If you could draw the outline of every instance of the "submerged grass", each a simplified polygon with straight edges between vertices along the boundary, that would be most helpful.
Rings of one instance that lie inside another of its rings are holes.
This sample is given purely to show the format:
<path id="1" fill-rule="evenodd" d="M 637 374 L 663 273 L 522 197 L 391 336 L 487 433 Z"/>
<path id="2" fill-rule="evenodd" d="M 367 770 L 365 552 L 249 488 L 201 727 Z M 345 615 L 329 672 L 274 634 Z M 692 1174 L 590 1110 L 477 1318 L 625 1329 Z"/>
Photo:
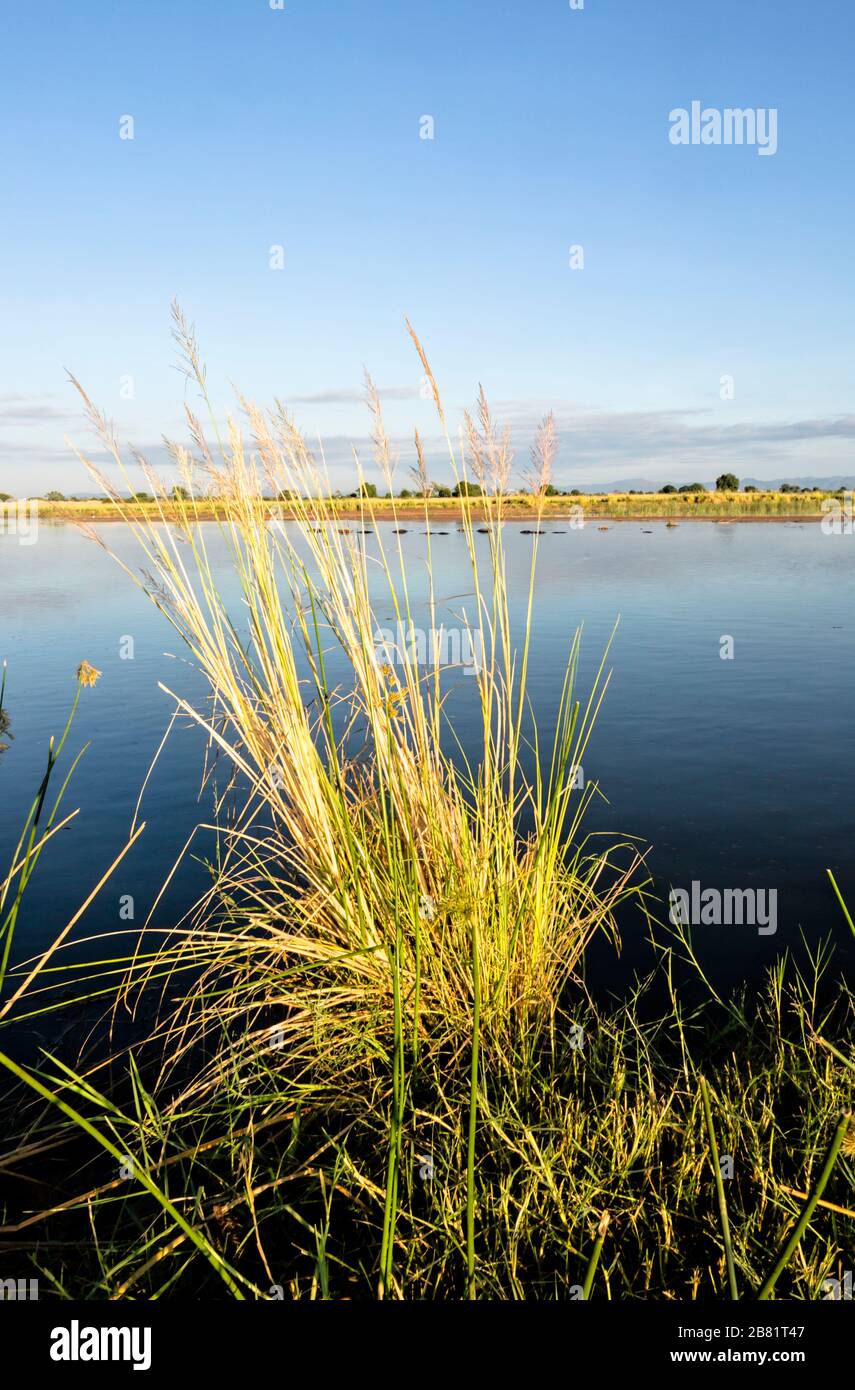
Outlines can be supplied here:
<path id="1" fill-rule="evenodd" d="M 687 1012 L 671 985 L 672 950 L 662 950 L 672 1007 L 663 1017 L 645 1016 L 646 986 L 605 1013 L 587 996 L 580 973 L 587 944 L 633 904 L 645 925 L 649 905 L 641 860 L 630 844 L 594 848 L 583 827 L 593 788 L 575 782 L 607 682 L 604 661 L 584 699 L 578 694 L 580 635 L 572 640 L 554 737 L 546 748 L 529 714 L 527 686 L 538 542 L 535 534 L 522 633 L 516 632 L 502 536 L 512 452 L 482 393 L 457 447 L 449 440 L 441 398 L 424 351 L 413 334 L 457 476 L 484 486 L 488 547 L 479 557 L 471 513 L 462 516 L 471 562 L 471 610 L 459 618 L 483 658 L 473 678 L 480 718 L 477 750 L 456 741 L 450 673 L 423 667 L 406 643 L 392 666 L 373 640 L 381 610 L 413 624 L 412 582 L 400 543 L 377 536 L 373 559 L 360 536 L 339 527 L 324 472 L 282 406 L 269 415 L 243 399 L 251 450 L 232 419 L 215 452 L 192 411 L 187 413 L 195 451 L 173 448 L 186 496 L 175 508 L 155 472 L 144 465 L 157 506 L 145 519 L 92 467 L 139 541 L 144 577 L 127 568 L 180 635 L 207 681 L 210 701 L 197 709 L 176 694 L 176 706 L 205 730 L 212 750 L 233 769 L 239 809 L 221 822 L 211 889 L 190 919 L 154 945 L 146 933 L 115 999 L 107 1041 L 75 1068 L 47 1053 L 37 1075 L 0 1053 L 18 1087 L 15 1137 L 0 1161 L 8 1178 L 31 1182 L 37 1156 L 52 1174 L 40 1208 L 26 1186 L 1 1231 L 65 1296 L 152 1297 L 216 1290 L 246 1297 L 704 1297 L 737 1287 L 758 1288 L 795 1212 L 791 1192 L 805 1186 L 851 1092 L 852 997 L 844 986 L 826 1008 L 817 988 L 828 962 L 817 957 L 813 978 L 782 966 L 753 1012 L 736 1001 Z M 813 1297 L 852 1246 L 847 1218 L 825 1204 L 821 1232 L 812 1225 L 832 1169 L 827 1169 L 773 1273 L 794 1296 Z M 215 490 L 241 604 L 226 603 L 199 520 L 206 488 Z M 548 417 L 533 449 L 529 494 L 543 516 L 556 443 Z M 46 955 L 24 971 L 9 1001 L 51 1009 Z M 391 493 L 396 466 L 376 390 L 367 382 L 376 459 Z M 208 403 L 194 334 L 176 310 L 176 332 L 188 374 Z M 295 527 L 272 522 L 263 492 L 291 493 Z M 718 1163 L 715 1135 L 738 1160 L 726 1206 Z M 108 422 L 90 405 L 92 421 L 120 469 L 123 462 Z M 842 1125 L 835 1176 L 852 1184 Z M 430 629 L 441 603 L 428 559 Z M 94 994 L 115 967 L 87 966 Z M 694 1056 L 715 1067 L 714 1103 Z M 428 486 L 418 436 L 416 481 L 427 498 Z M 119 1028 L 135 1032 L 132 1050 L 117 1041 Z"/>

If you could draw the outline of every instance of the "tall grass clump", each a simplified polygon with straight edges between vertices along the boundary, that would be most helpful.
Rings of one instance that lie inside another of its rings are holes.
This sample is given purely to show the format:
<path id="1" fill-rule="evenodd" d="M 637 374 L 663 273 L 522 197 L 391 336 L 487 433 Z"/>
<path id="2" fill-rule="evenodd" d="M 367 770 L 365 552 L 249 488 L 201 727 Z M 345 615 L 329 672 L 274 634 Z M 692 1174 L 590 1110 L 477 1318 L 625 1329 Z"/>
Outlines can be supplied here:
<path id="1" fill-rule="evenodd" d="M 230 1112 L 257 1107 L 259 1074 L 272 1070 L 296 1114 L 322 1116 L 329 1133 L 354 1127 L 382 1140 L 383 1163 L 358 1177 L 383 1195 L 375 1278 L 380 1296 L 402 1287 L 396 1256 L 399 1213 L 419 1158 L 458 1165 L 460 1189 L 442 1218 L 454 1232 L 462 1291 L 478 1294 L 477 1171 L 484 1133 L 495 1121 L 495 1096 L 525 1095 L 539 1066 L 562 1045 L 568 993 L 593 933 L 615 930 L 615 908 L 633 891 L 634 851 L 590 848 L 580 829 L 593 788 L 573 789 L 607 680 L 602 666 L 584 700 L 577 693 L 579 634 L 572 640 L 554 736 L 545 748 L 528 712 L 528 667 L 538 549 L 533 547 L 523 631 L 514 632 L 502 530 L 502 506 L 513 458 L 508 434 L 496 426 L 483 392 L 457 446 L 451 443 L 438 388 L 415 334 L 456 477 L 474 476 L 486 490 L 481 525 L 490 532 L 487 558 L 477 556 L 472 513 L 463 521 L 471 565 L 470 610 L 460 615 L 471 649 L 484 654 L 476 669 L 477 746 L 456 744 L 451 673 L 421 665 L 406 641 L 392 663 L 374 641 L 381 609 L 411 628 L 411 580 L 400 544 L 376 533 L 376 550 L 335 523 L 327 477 L 283 406 L 266 413 L 244 398 L 245 434 L 232 417 L 212 448 L 195 413 L 187 412 L 194 450 L 173 447 L 184 491 L 177 521 L 127 518 L 140 545 L 145 577 L 132 573 L 180 635 L 207 683 L 210 699 L 200 707 L 174 697 L 232 769 L 245 797 L 231 823 L 221 825 L 216 881 L 191 926 L 171 936 L 165 951 L 172 972 L 192 966 L 197 978 L 159 1033 L 163 1062 L 156 1082 L 191 1074 L 178 1105 L 216 1108 L 227 1087 Z M 208 488 L 216 491 L 223 513 L 219 526 L 239 588 L 239 604 L 223 594 L 196 511 Z M 532 453 L 531 486 L 543 505 L 556 447 L 552 418 L 543 423 Z M 391 490 L 396 463 L 371 379 L 366 387 L 376 461 Z M 211 408 L 194 335 L 176 310 L 176 333 L 188 375 Z M 98 436 L 121 469 L 122 458 L 109 423 L 86 399 Z M 272 523 L 265 495 L 289 494 L 294 523 Z M 428 522 L 428 582 L 431 631 L 438 606 Z M 165 504 L 167 488 L 145 463 L 150 490 Z M 426 497 L 429 489 L 419 436 L 416 476 Z M 120 493 L 90 464 L 121 512 Z M 328 671 L 343 665 L 348 675 L 334 686 Z"/>

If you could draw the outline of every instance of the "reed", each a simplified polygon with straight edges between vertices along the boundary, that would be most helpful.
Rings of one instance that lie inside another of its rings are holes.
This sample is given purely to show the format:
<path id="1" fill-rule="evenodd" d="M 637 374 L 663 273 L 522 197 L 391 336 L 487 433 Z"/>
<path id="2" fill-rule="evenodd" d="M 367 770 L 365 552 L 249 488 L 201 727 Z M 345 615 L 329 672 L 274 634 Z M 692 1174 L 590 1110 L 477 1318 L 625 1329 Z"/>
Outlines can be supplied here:
<path id="1" fill-rule="evenodd" d="M 81 749 L 69 768 L 51 807 L 49 800 L 51 786 L 75 717 L 82 689 L 95 683 L 100 673 L 84 661 L 78 668 L 75 693 L 64 729 L 58 741 L 51 738 L 48 749 L 46 768 L 28 813 L 13 853 L 10 869 L 0 884 L 0 1001 L 2 999 L 16 927 L 25 893 L 48 841 L 67 826 L 77 813 L 72 813 L 60 820 L 59 815 L 62 802 L 75 769 L 86 750 Z M 4 714 L 7 674 L 5 663 L 0 685 L 0 715 Z M 9 728 L 7 718 L 0 728 Z"/>
<path id="2" fill-rule="evenodd" d="M 715 1134 L 707 1080 L 702 1076 L 700 1082 L 705 1121 L 710 1147 L 710 1157 L 713 1168 L 726 1262 L 729 1291 L 731 1299 L 735 1301 L 739 1298 L 735 1272 L 728 1214 L 718 1147 Z"/>
<path id="3" fill-rule="evenodd" d="M 771 1298 L 779 1278 L 801 1242 L 816 1208 L 823 1195 L 846 1138 L 851 1115 L 846 1111 L 838 1120 L 825 1162 L 817 1182 L 781 1252 L 780 1256 L 758 1293 L 758 1300 L 763 1301 Z"/>
<path id="4" fill-rule="evenodd" d="M 596 1239 L 587 1268 L 582 1288 L 582 1296 L 584 1300 L 590 1299 L 592 1289 L 609 1224 L 609 1213 L 604 1213 L 598 1224 Z"/>

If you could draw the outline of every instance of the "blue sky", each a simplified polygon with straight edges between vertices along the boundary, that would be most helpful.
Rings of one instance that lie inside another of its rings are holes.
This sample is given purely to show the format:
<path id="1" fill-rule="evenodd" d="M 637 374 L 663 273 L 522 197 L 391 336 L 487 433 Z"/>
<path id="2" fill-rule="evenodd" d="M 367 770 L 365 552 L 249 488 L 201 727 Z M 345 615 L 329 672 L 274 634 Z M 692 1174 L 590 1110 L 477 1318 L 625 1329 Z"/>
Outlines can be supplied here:
<path id="1" fill-rule="evenodd" d="M 850 97 L 855 8 L 838 0 L 586 0 L 580 11 L 564 0 L 371 0 L 288 0 L 276 11 L 264 0 L 84 0 L 76 6 L 51 0 L 4 13 L 5 73 L 0 95 L 2 336 L 0 340 L 0 489 L 21 495 L 89 487 L 64 441 L 89 442 L 64 370 L 72 369 L 128 440 L 160 460 L 160 435 L 180 436 L 184 383 L 174 370 L 168 306 L 175 295 L 196 325 L 217 403 L 228 409 L 231 381 L 260 401 L 283 397 L 311 436 L 324 436 L 337 483 L 351 483 L 347 441 L 364 442 L 363 365 L 386 393 L 387 426 L 401 443 L 403 483 L 413 425 L 433 441 L 436 422 L 419 392 L 420 369 L 402 324 L 408 314 L 426 345 L 454 421 L 483 383 L 499 415 L 512 423 L 518 462 L 524 464 L 536 419 L 554 407 L 562 439 L 556 479 L 566 486 L 627 478 L 709 480 L 724 468 L 759 477 L 854 473 L 852 246 L 855 125 Z M 776 109 L 779 147 L 771 158 L 748 146 L 673 146 L 668 114 L 696 100 L 711 108 Z M 120 117 L 134 117 L 134 140 L 119 139 Z M 584 247 L 584 269 L 570 269 L 569 247 Z M 283 246 L 284 270 L 269 268 L 272 245 Z M 422 116 L 434 118 L 434 140 L 419 139 Z M 721 400 L 721 377 L 733 377 L 733 400 Z M 122 399 L 122 379 L 131 376 L 134 400 Z M 435 476 L 448 474 L 437 449 Z"/>

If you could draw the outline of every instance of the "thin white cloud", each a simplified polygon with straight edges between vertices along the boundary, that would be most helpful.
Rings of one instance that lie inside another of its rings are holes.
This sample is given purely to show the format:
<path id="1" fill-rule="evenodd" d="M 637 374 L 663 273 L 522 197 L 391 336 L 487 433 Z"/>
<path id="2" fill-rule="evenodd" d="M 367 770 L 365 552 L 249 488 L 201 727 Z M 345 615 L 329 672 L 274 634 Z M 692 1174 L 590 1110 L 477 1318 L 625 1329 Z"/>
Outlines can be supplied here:
<path id="1" fill-rule="evenodd" d="M 349 388 L 331 388 L 320 392 L 302 395 L 288 396 L 287 401 L 288 405 L 309 405 L 365 403 L 366 397 L 365 389 Z M 409 400 L 418 399 L 420 395 L 418 387 L 414 386 L 378 387 L 381 399 L 396 400 Z"/>
<path id="2" fill-rule="evenodd" d="M 49 404 L 58 398 L 52 393 L 46 393 L 35 395 L 14 391 L 0 392 L 0 429 L 7 424 L 28 426 L 57 421 L 67 421 L 79 417 L 79 412 L 75 413 L 61 406 Z"/>

